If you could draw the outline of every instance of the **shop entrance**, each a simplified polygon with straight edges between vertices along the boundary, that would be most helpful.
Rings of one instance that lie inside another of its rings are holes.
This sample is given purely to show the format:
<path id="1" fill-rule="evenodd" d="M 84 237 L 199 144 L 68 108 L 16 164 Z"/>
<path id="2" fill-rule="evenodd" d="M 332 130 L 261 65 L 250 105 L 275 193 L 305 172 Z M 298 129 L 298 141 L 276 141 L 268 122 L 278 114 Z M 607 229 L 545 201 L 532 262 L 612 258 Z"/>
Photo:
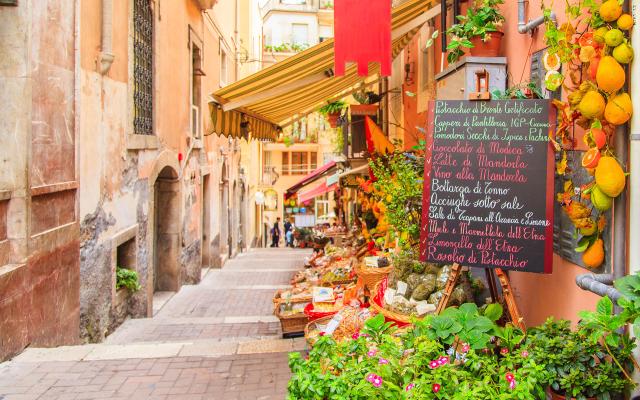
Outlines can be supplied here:
<path id="1" fill-rule="evenodd" d="M 223 163 L 221 172 L 221 176 L 219 213 L 220 229 L 219 253 L 222 261 L 224 254 L 229 254 L 229 224 L 230 220 L 229 193 L 229 185 L 227 167 L 226 163 Z"/>
<path id="2" fill-rule="evenodd" d="M 210 240 L 211 222 L 211 202 L 210 175 L 208 174 L 203 176 L 203 191 L 202 200 L 203 204 L 202 209 L 202 259 L 201 263 L 202 268 L 210 268 L 211 264 L 211 244 Z"/>

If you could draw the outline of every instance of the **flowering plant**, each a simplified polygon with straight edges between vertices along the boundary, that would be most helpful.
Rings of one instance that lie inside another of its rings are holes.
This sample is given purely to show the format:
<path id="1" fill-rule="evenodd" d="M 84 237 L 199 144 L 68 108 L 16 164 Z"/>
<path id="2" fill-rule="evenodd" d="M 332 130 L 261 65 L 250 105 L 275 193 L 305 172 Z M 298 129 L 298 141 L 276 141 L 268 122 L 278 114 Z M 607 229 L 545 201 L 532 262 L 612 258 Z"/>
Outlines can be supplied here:
<path id="1" fill-rule="evenodd" d="M 543 399 L 546 377 L 545 368 L 533 359 L 523 341 L 509 349 L 501 340 L 487 341 L 487 347 L 477 349 L 465 343 L 459 343 L 455 347 L 438 337 L 432 339 L 424 333 L 424 325 L 401 333 L 385 322 L 381 314 L 367 321 L 361 335 L 354 335 L 353 340 L 338 343 L 329 335 L 323 336 L 316 342 L 307 360 L 298 353 L 290 354 L 290 365 L 293 375 L 289 383 L 289 399 L 341 400 L 388 399 L 451 399 L 456 400 Z M 471 321 L 480 316 L 478 309 L 465 305 L 466 313 L 458 315 Z M 491 319 L 487 318 L 489 329 L 499 333 L 500 328 Z M 469 324 L 467 331 L 474 331 Z M 500 351 L 504 346 L 508 351 Z"/>

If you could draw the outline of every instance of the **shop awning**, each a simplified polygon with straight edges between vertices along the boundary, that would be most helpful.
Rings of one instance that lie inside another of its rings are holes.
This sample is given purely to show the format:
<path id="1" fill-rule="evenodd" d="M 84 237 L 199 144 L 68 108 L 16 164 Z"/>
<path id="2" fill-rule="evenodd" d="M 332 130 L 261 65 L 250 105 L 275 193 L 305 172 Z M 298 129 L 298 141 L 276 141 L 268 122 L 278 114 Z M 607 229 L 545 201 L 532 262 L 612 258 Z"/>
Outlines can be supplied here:
<path id="1" fill-rule="evenodd" d="M 298 202 L 302 204 L 324 194 L 335 190 L 338 186 L 338 184 L 334 184 L 329 186 L 328 187 L 325 181 L 322 184 L 312 189 L 298 193 Z"/>
<path id="2" fill-rule="evenodd" d="M 263 141 L 274 141 L 278 134 L 278 130 L 277 126 L 264 120 L 265 119 L 252 117 L 237 111 L 231 111 L 225 112 L 220 105 L 213 102 L 209 102 L 209 109 L 212 125 L 209 133 L 229 137 L 249 139 L 249 134 L 251 138 Z"/>
<path id="3" fill-rule="evenodd" d="M 309 113 L 323 105 L 327 101 L 339 99 L 349 94 L 354 87 L 366 81 L 371 82 L 379 72 L 379 64 L 372 63 L 369 67 L 369 77 L 358 76 L 356 64 L 348 67 L 345 76 L 337 77 L 333 74 L 334 58 L 334 43 L 332 39 L 328 39 L 308 49 L 215 92 L 212 97 L 223 112 L 235 111 L 245 115 L 254 117 L 277 126 L 283 126 L 297 115 L 303 115 Z M 407 0 L 392 10 L 392 55 L 394 59 L 409 42 L 424 23 L 440 13 L 439 0 Z"/>
<path id="4" fill-rule="evenodd" d="M 337 165 L 335 161 L 332 161 L 318 168 L 304 177 L 294 185 L 287 189 L 285 193 L 285 199 L 290 197 L 301 189 L 305 186 L 310 184 L 332 172 L 336 169 Z"/>

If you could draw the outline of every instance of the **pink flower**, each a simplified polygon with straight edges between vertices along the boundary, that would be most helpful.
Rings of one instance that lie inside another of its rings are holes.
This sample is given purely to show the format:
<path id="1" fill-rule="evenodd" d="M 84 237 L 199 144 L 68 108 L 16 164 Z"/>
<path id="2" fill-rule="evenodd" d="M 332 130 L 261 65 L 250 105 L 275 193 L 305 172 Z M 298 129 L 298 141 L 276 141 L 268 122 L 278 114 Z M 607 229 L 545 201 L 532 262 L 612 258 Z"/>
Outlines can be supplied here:
<path id="1" fill-rule="evenodd" d="M 521 356 L 525 358 L 529 356 L 528 350 L 527 352 L 526 350 L 521 352 Z"/>
<path id="2" fill-rule="evenodd" d="M 515 377 L 514 376 L 511 372 L 509 372 L 505 374 L 505 379 L 509 382 L 510 382 L 514 381 Z"/>
<path id="3" fill-rule="evenodd" d="M 441 385 L 437 383 L 434 383 L 432 387 L 432 390 L 434 393 L 438 393 L 440 391 L 441 387 Z"/>
<path id="4" fill-rule="evenodd" d="M 517 381 L 513 380 L 509 382 L 509 387 L 511 390 L 515 389 L 516 385 L 516 382 Z"/>
<path id="5" fill-rule="evenodd" d="M 357 332 L 353 334 L 352 337 L 353 340 L 357 340 L 360 336 L 359 332 Z"/>
<path id="6" fill-rule="evenodd" d="M 381 365 L 388 364 L 389 362 L 388 360 L 384 358 L 380 358 L 379 360 L 379 364 Z"/>
<path id="7" fill-rule="evenodd" d="M 508 348 L 502 348 L 500 351 L 500 353 L 504 355 L 509 353 L 509 352 Z"/>
<path id="8" fill-rule="evenodd" d="M 376 349 L 372 349 L 368 351 L 367 354 L 368 357 L 373 357 L 377 354 L 377 350 Z"/>
<path id="9" fill-rule="evenodd" d="M 382 377 L 379 376 L 375 374 L 371 373 L 366 378 L 367 381 L 371 383 L 374 387 L 379 387 L 381 386 L 383 381 Z"/>
<path id="10" fill-rule="evenodd" d="M 469 344 L 465 343 L 462 345 L 461 352 L 463 353 L 467 353 L 470 349 L 470 348 Z"/>
<path id="11" fill-rule="evenodd" d="M 323 331 L 322 330 L 319 334 L 319 336 L 325 336 L 326 333 Z"/>
<path id="12" fill-rule="evenodd" d="M 438 367 L 439 366 L 438 361 L 434 360 L 429 363 L 429 368 L 434 369 Z"/>
<path id="13" fill-rule="evenodd" d="M 415 386 L 415 384 L 413 383 L 408 384 L 405 388 L 405 392 L 406 390 L 407 392 L 412 390 Z"/>
<path id="14" fill-rule="evenodd" d="M 437 360 L 438 364 L 442 366 L 443 365 L 445 365 L 449 363 L 449 357 L 445 356 L 443 356 Z"/>

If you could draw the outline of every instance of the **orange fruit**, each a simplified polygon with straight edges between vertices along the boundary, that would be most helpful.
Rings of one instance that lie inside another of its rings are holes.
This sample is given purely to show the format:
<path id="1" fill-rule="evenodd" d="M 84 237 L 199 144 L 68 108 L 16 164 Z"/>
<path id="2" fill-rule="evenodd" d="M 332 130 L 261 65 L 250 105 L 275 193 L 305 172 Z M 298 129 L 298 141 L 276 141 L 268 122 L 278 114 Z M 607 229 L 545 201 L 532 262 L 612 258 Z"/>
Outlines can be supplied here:
<path id="1" fill-rule="evenodd" d="M 603 20 L 607 22 L 612 22 L 616 20 L 621 16 L 623 12 L 622 8 L 617 0 L 608 0 L 603 2 L 599 10 L 600 15 Z"/>
<path id="2" fill-rule="evenodd" d="M 590 135 L 591 139 L 595 142 L 596 147 L 600 149 L 605 146 L 607 139 L 606 133 L 605 133 L 603 129 L 593 128 L 590 131 Z"/>
<path id="3" fill-rule="evenodd" d="M 626 78 L 624 70 L 620 64 L 611 56 L 605 56 L 600 60 L 596 75 L 596 80 L 599 88 L 608 93 L 612 93 L 618 91 L 624 86 Z"/>
<path id="4" fill-rule="evenodd" d="M 598 187 L 603 193 L 610 197 L 617 197 L 624 190 L 626 183 L 626 177 L 622 168 L 618 162 L 614 157 L 606 156 L 600 158 L 596 168 L 595 176 L 595 180 Z"/>
<path id="5" fill-rule="evenodd" d="M 606 106 L 604 98 L 599 92 L 595 90 L 591 90 L 584 95 L 581 100 L 578 106 L 578 109 L 583 116 L 589 119 L 600 118 L 603 114 Z"/>
<path id="6" fill-rule="evenodd" d="M 543 57 L 543 64 L 546 70 L 549 71 L 557 71 L 559 70 L 561 66 L 561 62 L 560 58 L 558 54 L 551 54 L 547 52 L 546 51 Z"/>
<path id="7" fill-rule="evenodd" d="M 600 267 L 604 261 L 604 244 L 602 239 L 599 238 L 583 253 L 582 258 L 583 263 L 589 268 L 594 269 Z"/>
<path id="8" fill-rule="evenodd" d="M 592 148 L 585 152 L 583 156 L 582 161 L 582 166 L 585 168 L 596 168 L 601 157 L 600 152 L 598 148 Z"/>
<path id="9" fill-rule="evenodd" d="M 617 25 L 619 29 L 625 30 L 629 30 L 633 27 L 634 23 L 633 18 L 630 14 L 625 13 L 620 16 L 617 21 Z"/>
<path id="10" fill-rule="evenodd" d="M 610 97 L 605 109 L 604 114 L 605 119 L 610 123 L 614 125 L 621 125 L 627 122 L 631 117 L 633 113 L 633 108 L 630 96 L 626 93 L 622 93 L 615 96 Z"/>

